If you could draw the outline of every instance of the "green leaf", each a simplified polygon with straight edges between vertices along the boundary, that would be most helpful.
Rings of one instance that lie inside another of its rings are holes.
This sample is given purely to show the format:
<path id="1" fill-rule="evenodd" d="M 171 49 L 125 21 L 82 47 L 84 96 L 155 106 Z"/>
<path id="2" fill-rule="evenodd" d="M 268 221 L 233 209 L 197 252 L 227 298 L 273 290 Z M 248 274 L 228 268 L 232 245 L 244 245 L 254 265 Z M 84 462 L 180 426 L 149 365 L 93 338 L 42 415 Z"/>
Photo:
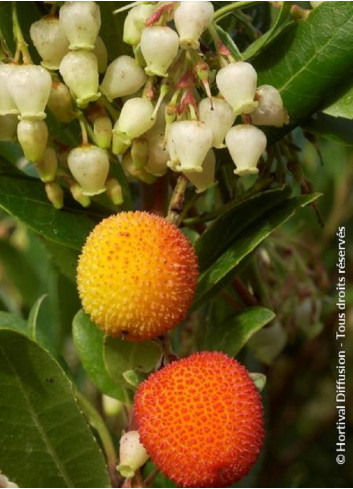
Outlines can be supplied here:
<path id="1" fill-rule="evenodd" d="M 244 58 L 243 57 L 235 43 L 229 34 L 222 29 L 219 25 L 215 24 L 214 23 L 214 27 L 219 37 L 223 43 L 229 50 L 232 56 L 235 60 L 240 61 Z"/>
<path id="2" fill-rule="evenodd" d="M 202 235 L 196 243 L 195 250 L 198 256 L 200 270 L 203 271 L 208 267 L 234 242 L 235 238 L 241 234 L 243 230 L 262 215 L 266 213 L 288 197 L 290 191 L 288 187 L 283 187 L 285 188 L 269 190 L 258 194 L 245 201 L 232 203 L 225 210 Z"/>
<path id="3" fill-rule="evenodd" d="M 160 345 L 156 341 L 134 342 L 129 342 L 116 338 L 106 336 L 104 342 L 104 360 L 108 371 L 110 375 L 116 382 L 120 382 L 124 373 L 133 370 L 145 373 L 152 371 L 156 367 L 162 356 L 162 350 Z M 131 371 L 127 376 L 131 377 Z"/>
<path id="4" fill-rule="evenodd" d="M 103 342 L 104 334 L 90 319 L 88 315 L 81 309 L 74 318 L 73 323 L 73 340 L 78 354 L 85 370 L 92 381 L 99 389 L 102 393 L 125 402 L 125 395 L 122 388 L 114 383 L 108 373 L 103 360 Z"/>
<path id="5" fill-rule="evenodd" d="M 89 233 L 93 228 L 95 224 L 93 217 L 96 218 L 104 217 L 96 214 L 89 217 L 91 211 L 87 211 L 65 206 L 65 209 L 59 211 L 53 208 L 52 204 L 47 199 L 43 184 L 39 180 L 28 177 L 11 169 L 11 165 L 3 162 L 0 168 L 0 207 L 10 214 L 17 218 L 32 230 L 50 240 L 73 249 L 80 250 L 82 247 Z"/>
<path id="6" fill-rule="evenodd" d="M 317 115 L 307 120 L 302 124 L 302 128 L 318 136 L 341 143 L 352 146 L 353 144 L 353 120 L 349 120 L 341 117 L 333 117 L 323 113 L 318 113 Z"/>
<path id="7" fill-rule="evenodd" d="M 326 106 L 329 98 L 347 80 L 347 76 L 353 71 L 353 59 L 351 55 L 353 48 L 353 2 L 332 2 L 328 1 L 323 3 L 319 8 L 312 11 L 307 19 L 290 26 L 277 37 L 276 41 L 263 51 L 253 60 L 254 66 L 258 72 L 258 85 L 270 84 L 279 89 L 290 118 L 290 124 L 280 129 L 272 129 L 266 131 L 270 140 L 278 139 L 315 112 Z"/>
<path id="8" fill-rule="evenodd" d="M 22 487 L 109 487 L 109 482 L 106 465 L 102 454 L 74 398 L 71 385 L 59 364 L 42 348 L 24 336 L 9 330 L 1 330 L 0 335 L 0 427 L 1 437 L 0 452 L 1 468 L 8 477 Z"/>
<path id="9" fill-rule="evenodd" d="M 265 33 L 260 37 L 253 42 L 245 51 L 242 55 L 244 60 L 248 60 L 248 59 L 253 57 L 259 55 L 262 50 L 268 45 L 274 41 L 279 35 L 292 21 L 290 14 L 290 10 L 292 6 L 292 2 L 285 1 L 283 2 L 278 14 L 271 28 Z"/>
<path id="10" fill-rule="evenodd" d="M 36 341 L 36 334 L 38 317 L 39 311 L 43 302 L 48 296 L 48 294 L 43 294 L 35 303 L 32 307 L 28 318 L 28 333 L 29 337 L 35 341 Z"/>
<path id="11" fill-rule="evenodd" d="M 79 253 L 75 250 L 69 248 L 65 246 L 60 245 L 51 241 L 45 240 L 44 243 L 50 257 L 52 263 L 57 267 L 60 272 L 73 282 L 76 283 L 76 271 Z"/>
<path id="12" fill-rule="evenodd" d="M 328 115 L 335 117 L 340 117 L 345 118 L 351 120 L 353 119 L 353 87 L 351 84 L 346 91 L 341 95 L 339 99 L 324 109 L 323 112 Z"/>
<path id="13" fill-rule="evenodd" d="M 267 379 L 265 375 L 261 373 L 249 373 L 250 376 L 254 382 L 256 387 L 260 393 L 262 392 L 266 384 Z"/>
<path id="14" fill-rule="evenodd" d="M 275 315 L 273 312 L 265 308 L 256 306 L 245 309 L 221 324 L 215 325 L 208 322 L 204 336 L 204 342 L 203 349 L 213 351 L 222 351 L 230 356 L 234 357 L 253 335 L 272 320 L 274 319 Z"/>
<path id="15" fill-rule="evenodd" d="M 212 296 L 229 281 L 233 278 L 237 267 L 260 243 L 282 224 L 292 217 L 297 209 L 306 205 L 318 198 L 319 194 L 311 195 L 288 199 L 275 207 L 267 211 L 249 225 L 244 227 L 241 233 L 224 253 L 205 271 L 200 275 L 198 287 L 192 309 L 195 309 Z"/>
<path id="16" fill-rule="evenodd" d="M 3 329 L 12 329 L 21 333 L 26 334 L 28 333 L 27 321 L 26 321 L 17 315 L 12 313 L 1 311 L 0 312 L 0 330 Z"/>

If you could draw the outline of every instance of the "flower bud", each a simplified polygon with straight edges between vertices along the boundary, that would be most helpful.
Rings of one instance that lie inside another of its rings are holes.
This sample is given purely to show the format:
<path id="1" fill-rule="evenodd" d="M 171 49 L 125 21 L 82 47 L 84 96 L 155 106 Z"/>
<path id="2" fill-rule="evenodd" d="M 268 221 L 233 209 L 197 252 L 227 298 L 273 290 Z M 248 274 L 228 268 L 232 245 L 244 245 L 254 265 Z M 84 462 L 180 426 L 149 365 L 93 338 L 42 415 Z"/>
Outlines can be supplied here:
<path id="1" fill-rule="evenodd" d="M 63 207 L 63 203 L 64 195 L 63 191 L 59 184 L 56 182 L 45 183 L 45 189 L 47 196 L 48 200 L 53 204 L 54 208 L 58 209 L 58 210 L 62 208 Z"/>
<path id="2" fill-rule="evenodd" d="M 108 67 L 100 88 L 103 94 L 104 94 L 110 102 L 115 98 L 133 94 L 139 90 L 144 84 L 146 80 L 146 76 L 143 69 L 139 66 L 133 58 L 129 56 L 124 55 L 115 59 Z"/>
<path id="3" fill-rule="evenodd" d="M 196 188 L 196 193 L 201 193 L 212 187 L 216 185 L 215 179 L 215 166 L 216 162 L 215 155 L 213 150 L 209 150 L 202 165 L 202 172 L 188 172 L 185 174 L 188 179 Z"/>
<path id="4" fill-rule="evenodd" d="M 97 100 L 100 96 L 98 89 L 99 79 L 97 58 L 93 53 L 82 50 L 80 51 L 69 52 L 63 59 L 60 65 L 60 72 L 66 84 L 77 99 L 77 105 L 80 107 L 85 108 L 89 102 Z"/>
<path id="5" fill-rule="evenodd" d="M 225 99 L 232 107 L 235 115 L 251 113 L 257 106 L 257 104 L 254 100 L 257 82 L 257 73 L 250 63 L 238 61 L 238 62 L 232 63 L 219 70 L 216 76 L 216 81 L 219 91 Z"/>
<path id="6" fill-rule="evenodd" d="M 144 167 L 147 162 L 148 156 L 148 143 L 146 139 L 142 138 L 137 138 L 133 140 L 131 148 L 131 156 L 135 166 L 138 169 Z"/>
<path id="7" fill-rule="evenodd" d="M 214 9 L 212 3 L 207 1 L 182 1 L 176 9 L 174 13 L 174 20 L 177 31 L 180 37 L 180 46 L 184 49 L 192 48 L 197 50 L 199 46 L 199 39 L 201 35 L 206 29 L 212 21 L 214 13 Z"/>
<path id="8" fill-rule="evenodd" d="M 123 41 L 127 44 L 134 46 L 138 45 L 140 41 L 142 31 L 146 28 L 146 23 L 147 19 L 151 16 L 155 9 L 154 5 L 142 4 L 129 10 L 124 22 L 123 37 Z"/>
<path id="9" fill-rule="evenodd" d="M 103 149 L 107 149 L 110 147 L 112 136 L 112 122 L 108 116 L 99 116 L 94 120 L 93 127 L 94 133 L 97 146 Z"/>
<path id="10" fill-rule="evenodd" d="M 86 207 L 84 208 L 89 207 L 89 206 L 91 202 L 90 198 L 86 195 L 84 195 L 82 187 L 78 184 L 78 183 L 74 182 L 70 185 L 70 190 L 71 194 L 75 201 L 77 201 L 81 206 Z"/>
<path id="11" fill-rule="evenodd" d="M 67 86 L 61 82 L 53 82 L 52 85 L 48 101 L 48 107 L 55 117 L 59 121 L 63 123 L 68 123 L 72 121 L 75 117 L 71 94 Z"/>
<path id="12" fill-rule="evenodd" d="M 112 178 L 107 181 L 106 187 L 106 191 L 108 196 L 112 202 L 116 205 L 121 205 L 124 201 L 122 192 L 122 188 L 117 180 L 113 178 Z"/>
<path id="13" fill-rule="evenodd" d="M 74 50 L 84 49 L 87 50 L 93 50 L 94 46 L 101 24 L 101 19 L 99 6 L 95 2 L 89 1 L 67 1 L 63 3 L 59 13 L 61 26 L 70 42 L 69 49 Z"/>
<path id="14" fill-rule="evenodd" d="M 140 136 L 149 130 L 153 126 L 154 122 L 152 118 L 154 108 L 150 100 L 144 98 L 136 97 L 137 98 L 132 98 L 127 101 L 122 108 L 120 116 L 117 122 L 117 128 L 121 133 L 125 135 L 128 140 L 131 140 Z"/>
<path id="15" fill-rule="evenodd" d="M 280 127 L 288 122 L 288 115 L 283 106 L 283 102 L 279 91 L 274 87 L 270 85 L 261 85 L 256 92 L 258 102 L 258 106 L 251 115 L 251 122 L 256 125 Z"/>
<path id="16" fill-rule="evenodd" d="M 43 182 L 50 182 L 54 181 L 56 177 L 58 164 L 55 150 L 51 147 L 47 147 L 44 151 L 41 160 L 36 163 L 35 166 L 37 170 L 38 174 L 40 178 Z"/>
<path id="17" fill-rule="evenodd" d="M 98 64 L 98 70 L 99 74 L 105 73 L 106 69 L 107 69 L 108 59 L 108 54 L 107 49 L 103 40 L 100 36 L 98 36 L 93 50 L 93 54 L 96 56 Z"/>
<path id="18" fill-rule="evenodd" d="M 16 68 L 16 65 L 10 64 L 5 64 L 0 62 L 0 116 L 5 115 L 18 114 L 19 111 L 12 97 L 9 88 L 9 84 L 12 82 L 8 82 L 8 79 L 11 78 L 13 72 Z"/>
<path id="19" fill-rule="evenodd" d="M 176 171 L 189 172 L 202 172 L 202 164 L 206 156 L 212 145 L 213 139 L 213 134 L 212 129 L 202 122 L 198 121 L 182 121 L 172 123 L 167 136 L 168 145 L 167 146 L 171 159 L 168 163 L 169 167 Z"/>
<path id="20" fill-rule="evenodd" d="M 147 162 L 144 167 L 147 172 L 155 176 L 163 176 L 167 171 L 167 164 L 169 159 L 169 155 L 165 144 L 165 140 L 164 136 L 159 134 L 155 134 L 147 138 L 148 144 L 148 157 Z"/>
<path id="21" fill-rule="evenodd" d="M 83 195 L 90 196 L 96 195 L 105 192 L 105 182 L 109 172 L 109 159 L 106 151 L 93 145 L 85 145 L 71 150 L 68 157 L 68 165 L 72 174 L 83 190 Z"/>
<path id="22" fill-rule="evenodd" d="M 32 120 L 44 119 L 46 115 L 44 111 L 48 101 L 52 82 L 50 74 L 43 67 L 35 65 L 18 65 L 13 71 L 8 81 L 8 88 L 11 95 L 20 112 L 22 118 Z"/>
<path id="23" fill-rule="evenodd" d="M 69 51 L 69 43 L 58 18 L 51 16 L 47 16 L 33 23 L 30 28 L 30 35 L 33 43 L 42 59 L 41 65 L 48 70 L 58 70 L 62 59 Z"/>
<path id="24" fill-rule="evenodd" d="M 168 75 L 167 71 L 177 54 L 179 47 L 179 38 L 175 31 L 168 27 L 158 26 L 152 26 L 143 30 L 141 37 L 141 51 L 146 61 L 147 65 L 145 69 L 146 73 L 151 76 L 155 75 L 163 77 L 169 76 Z"/>
<path id="25" fill-rule="evenodd" d="M 0 473 L 0 487 L 3 488 L 18 488 L 18 485 L 10 481 L 5 475 Z"/>
<path id="26" fill-rule="evenodd" d="M 17 137 L 27 160 L 31 162 L 37 162 L 41 160 L 45 149 L 47 145 L 48 133 L 48 129 L 46 123 L 41 120 L 37 120 L 33 121 L 24 119 L 19 122 L 17 129 Z"/>
<path id="27" fill-rule="evenodd" d="M 139 433 L 136 431 L 129 431 L 122 436 L 120 440 L 120 448 L 119 453 L 120 463 L 117 467 L 117 469 L 123 477 L 130 478 L 134 476 L 136 471 L 146 463 L 149 457 L 149 456 L 140 441 Z"/>
<path id="28" fill-rule="evenodd" d="M 129 152 L 125 152 L 122 158 L 122 166 L 124 171 L 126 175 L 129 175 L 136 179 L 148 184 L 152 184 L 156 180 L 154 176 L 146 172 L 143 167 L 141 168 L 137 168 L 133 160 L 131 155 L 131 151 L 127 151 Z"/>
<path id="29" fill-rule="evenodd" d="M 235 120 L 235 116 L 233 111 L 229 104 L 223 99 L 213 97 L 212 102 L 207 98 L 200 101 L 199 108 L 199 112 L 200 120 L 208 125 L 213 130 L 213 147 L 219 148 L 223 148 L 225 135 L 232 126 Z"/>
<path id="30" fill-rule="evenodd" d="M 257 165 L 260 157 L 266 148 L 267 142 L 265 134 L 259 129 L 249 124 L 239 124 L 229 130 L 226 136 L 226 144 L 234 163 L 237 168 L 234 172 L 236 175 L 243 176 L 258 173 Z"/>
<path id="31" fill-rule="evenodd" d="M 0 115 L 0 141 L 16 141 L 17 139 L 17 134 L 18 118 L 16 115 L 12 114 L 7 114 L 9 115 Z"/>

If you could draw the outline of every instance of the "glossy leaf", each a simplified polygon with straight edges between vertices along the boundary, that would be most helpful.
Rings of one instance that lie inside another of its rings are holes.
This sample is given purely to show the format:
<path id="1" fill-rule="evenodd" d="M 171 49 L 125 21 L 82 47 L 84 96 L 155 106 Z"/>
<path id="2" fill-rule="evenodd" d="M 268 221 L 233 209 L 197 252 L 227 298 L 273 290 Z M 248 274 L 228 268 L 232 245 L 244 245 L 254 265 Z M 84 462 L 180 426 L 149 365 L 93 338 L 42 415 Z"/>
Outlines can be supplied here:
<path id="1" fill-rule="evenodd" d="M 353 86 L 351 86 L 340 96 L 341 97 L 322 111 L 326 114 L 335 117 L 340 117 L 351 120 L 353 119 Z"/>
<path id="2" fill-rule="evenodd" d="M 219 37 L 223 43 L 228 49 L 235 60 L 238 61 L 242 60 L 243 58 L 241 53 L 229 34 L 225 31 L 218 25 L 214 24 L 215 29 Z"/>
<path id="3" fill-rule="evenodd" d="M 117 382 L 121 381 L 124 373 L 134 370 L 145 373 L 152 371 L 156 366 L 160 360 L 162 355 L 162 350 L 160 345 L 156 341 L 134 342 L 128 342 L 120 339 L 107 336 L 104 342 L 104 360 L 108 371 L 111 377 Z M 128 375 L 131 377 L 131 371 Z"/>
<path id="4" fill-rule="evenodd" d="M 102 454 L 81 412 L 73 395 L 72 386 L 58 363 L 43 349 L 23 335 L 9 330 L 0 330 L 0 337 L 0 427 L 1 437 L 0 452 L 1 468 L 7 476 L 21 487 L 109 487 L 109 482 L 106 465 Z"/>
<path id="5" fill-rule="evenodd" d="M 349 120 L 341 117 L 333 117 L 323 113 L 320 113 L 315 116 L 305 121 L 302 125 L 303 129 L 308 131 L 316 136 L 321 137 L 352 146 L 353 144 L 353 120 Z"/>
<path id="6" fill-rule="evenodd" d="M 100 216 L 89 217 L 89 212 L 68 207 L 58 212 L 47 199 L 42 182 L 36 179 L 28 177 L 12 170 L 11 165 L 3 163 L 0 168 L 0 207 L 10 214 L 17 218 L 32 230 L 50 240 L 73 249 L 80 250 L 84 243 L 87 236 L 95 225 L 94 218 L 98 219 Z"/>
<path id="7" fill-rule="evenodd" d="M 48 296 L 48 294 L 43 294 L 34 304 L 31 309 L 30 312 L 28 319 L 28 331 L 29 337 L 35 341 L 36 341 L 36 333 L 38 317 L 39 311 L 41 307 L 43 302 Z"/>
<path id="8" fill-rule="evenodd" d="M 287 198 L 290 192 L 288 187 L 283 188 L 266 191 L 256 195 L 245 201 L 232 203 L 227 208 L 202 235 L 196 243 L 195 248 L 198 258 L 201 272 L 211 265 L 229 246 L 242 231 L 258 218 Z"/>
<path id="9" fill-rule="evenodd" d="M 94 384 L 105 394 L 120 400 L 125 400 L 124 390 L 113 382 L 106 369 L 103 359 L 103 342 L 104 334 L 90 319 L 88 315 L 81 310 L 76 315 L 73 321 L 73 339 L 77 352 L 84 367 L 88 375 Z"/>
<path id="10" fill-rule="evenodd" d="M 226 283 L 233 277 L 237 267 L 241 262 L 248 255 L 266 238 L 278 227 L 292 217 L 297 209 L 306 205 L 318 198 L 318 194 L 288 199 L 260 216 L 257 220 L 253 221 L 248 227 L 244 226 L 243 230 L 226 251 L 204 272 L 200 276 L 198 287 L 193 307 L 193 309 L 197 308 L 206 300 L 214 294 Z"/>
<path id="11" fill-rule="evenodd" d="M 221 324 L 214 325 L 209 320 L 204 335 L 204 343 L 203 347 L 205 350 L 218 351 L 222 351 L 230 356 L 234 357 L 253 335 L 272 320 L 276 315 L 268 309 L 261 307 L 250 307 L 240 312 Z"/>
<path id="12" fill-rule="evenodd" d="M 347 75 L 353 68 L 353 59 L 351 55 L 353 48 L 353 2 L 324 2 L 319 8 L 312 11 L 307 19 L 292 25 L 285 29 L 275 42 L 269 46 L 253 60 L 254 65 L 258 72 L 258 84 L 271 84 L 280 90 L 285 106 L 289 113 L 291 123 L 283 128 L 266 131 L 270 140 L 276 140 L 288 132 L 300 122 L 318 110 L 326 106 L 330 95 L 341 85 L 346 82 Z"/>

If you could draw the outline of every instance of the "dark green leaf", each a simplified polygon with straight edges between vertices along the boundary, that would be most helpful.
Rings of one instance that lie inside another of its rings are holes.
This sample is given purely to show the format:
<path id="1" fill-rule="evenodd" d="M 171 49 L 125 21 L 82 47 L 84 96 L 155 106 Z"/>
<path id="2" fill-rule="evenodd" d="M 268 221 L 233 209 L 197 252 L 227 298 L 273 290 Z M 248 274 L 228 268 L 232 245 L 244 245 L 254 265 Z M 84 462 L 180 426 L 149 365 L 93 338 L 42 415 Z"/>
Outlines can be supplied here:
<path id="1" fill-rule="evenodd" d="M 245 201 L 232 203 L 227 208 L 202 235 L 196 243 L 195 248 L 199 262 L 200 270 L 203 271 L 213 263 L 229 246 L 242 231 L 258 218 L 287 198 L 290 192 L 288 187 L 266 191 L 256 195 Z"/>
<path id="2" fill-rule="evenodd" d="M 243 59 L 242 55 L 239 50 L 235 43 L 227 32 L 224 31 L 219 25 L 215 24 L 214 25 L 215 29 L 219 37 L 223 43 L 229 50 L 233 58 L 238 61 Z"/>
<path id="3" fill-rule="evenodd" d="M 353 86 L 351 85 L 341 96 L 340 98 L 330 105 L 324 109 L 324 113 L 331 116 L 338 118 L 338 117 L 345 118 L 351 120 L 353 119 Z"/>
<path id="4" fill-rule="evenodd" d="M 132 50 L 127 44 L 123 43 L 123 27 L 125 18 L 128 12 L 126 11 L 113 15 L 113 11 L 118 9 L 129 3 L 125 1 L 110 1 L 108 2 L 101 2 L 99 3 L 101 14 L 102 24 L 100 34 L 107 47 L 111 60 L 122 54 L 132 54 Z"/>
<path id="5" fill-rule="evenodd" d="M 106 336 L 104 343 L 104 360 L 108 371 L 111 377 L 117 382 L 121 381 L 123 374 L 129 371 L 134 370 L 145 373 L 149 372 L 155 368 L 162 356 L 162 350 L 160 345 L 156 341 L 134 342 L 128 342 L 120 339 Z"/>
<path id="6" fill-rule="evenodd" d="M 348 145 L 353 146 L 353 121 L 339 117 L 334 117 L 321 113 L 319 113 L 314 117 L 307 120 L 302 124 L 303 129 L 308 131 L 318 136 Z"/>
<path id="7" fill-rule="evenodd" d="M 28 330 L 27 325 L 27 321 L 26 321 L 20 317 L 15 314 L 7 312 L 1 311 L 0 312 L 0 329 L 12 329 L 19 332 L 26 334 Z"/>
<path id="8" fill-rule="evenodd" d="M 232 279 L 237 267 L 244 258 L 248 255 L 266 238 L 278 227 L 289 219 L 299 207 L 303 207 L 318 198 L 319 194 L 311 195 L 288 199 L 262 215 L 248 226 L 243 228 L 241 233 L 227 250 L 204 272 L 200 276 L 198 287 L 193 307 L 193 309 L 197 308 L 206 300 Z"/>
<path id="9" fill-rule="evenodd" d="M 77 264 L 79 253 L 75 250 L 58 244 L 51 241 L 45 240 L 44 243 L 49 255 L 52 262 L 58 269 L 62 274 L 76 284 L 76 272 Z"/>
<path id="10" fill-rule="evenodd" d="M 214 325 L 209 322 L 205 332 L 203 349 L 214 351 L 222 351 L 230 356 L 234 357 L 253 335 L 272 320 L 275 316 L 274 312 L 262 307 L 251 307 L 240 312 L 221 324 Z"/>
<path id="11" fill-rule="evenodd" d="M 3 163 L 0 170 L 0 207 L 10 214 L 17 218 L 35 232 L 45 237 L 50 240 L 73 249 L 80 250 L 82 247 L 89 233 L 95 225 L 94 219 L 88 217 L 89 212 L 68 207 L 59 211 L 53 208 L 52 204 L 48 201 L 45 192 L 42 182 L 36 179 L 27 177 L 10 169 L 4 171 L 4 167 L 12 165 Z M 96 214 L 94 218 L 100 218 Z"/>
<path id="12" fill-rule="evenodd" d="M 103 359 L 103 342 L 104 334 L 90 319 L 81 309 L 76 315 L 73 322 L 73 338 L 75 346 L 81 360 L 82 364 L 93 383 L 105 394 L 120 400 L 125 400 L 124 391 L 112 381 L 106 369 Z"/>
<path id="13" fill-rule="evenodd" d="M 312 11 L 307 19 L 290 26 L 267 48 L 258 56 L 253 61 L 258 73 L 258 84 L 271 84 L 280 90 L 285 106 L 289 113 L 290 119 L 289 125 L 277 130 L 266 131 L 271 140 L 276 140 L 318 110 L 326 106 L 329 98 L 344 83 L 353 71 L 353 59 L 351 55 L 353 48 L 353 2 L 332 2 L 328 1 L 323 3 L 319 8 Z"/>
<path id="14" fill-rule="evenodd" d="M 265 47 L 275 40 L 282 31 L 290 24 L 292 19 L 290 15 L 290 10 L 292 6 L 292 2 L 285 1 L 287 2 L 283 2 L 279 12 L 271 28 L 264 34 L 252 43 L 245 51 L 242 55 L 243 59 L 247 60 L 259 54 Z"/>
<path id="15" fill-rule="evenodd" d="M 70 383 L 59 364 L 44 350 L 23 335 L 3 329 L 0 333 L 0 427 L 1 437 L 0 452 L 1 468 L 8 477 L 22 487 L 110 487 L 107 470 L 103 456 L 75 400 Z"/>

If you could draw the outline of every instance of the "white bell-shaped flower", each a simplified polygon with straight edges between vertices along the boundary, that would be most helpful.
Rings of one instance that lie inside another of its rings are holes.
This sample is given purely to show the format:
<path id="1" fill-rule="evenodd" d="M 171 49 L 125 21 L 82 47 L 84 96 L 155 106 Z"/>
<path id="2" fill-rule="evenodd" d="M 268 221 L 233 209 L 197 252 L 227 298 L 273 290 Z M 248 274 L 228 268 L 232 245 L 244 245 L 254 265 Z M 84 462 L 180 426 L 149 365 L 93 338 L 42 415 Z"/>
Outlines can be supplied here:
<path id="1" fill-rule="evenodd" d="M 168 168 L 167 164 L 170 158 L 165 143 L 165 139 L 163 135 L 155 134 L 147 138 L 148 144 L 148 157 L 147 162 L 144 167 L 147 172 L 155 176 L 162 176 L 166 173 Z"/>
<path id="2" fill-rule="evenodd" d="M 141 51 L 147 64 L 145 70 L 147 74 L 151 76 L 155 75 L 163 77 L 169 76 L 168 75 L 167 71 L 177 54 L 179 47 L 179 38 L 176 32 L 169 27 L 159 26 L 152 26 L 144 29 L 141 36 Z"/>
<path id="3" fill-rule="evenodd" d="M 106 46 L 103 40 L 99 35 L 96 40 L 94 49 L 93 50 L 93 54 L 96 56 L 98 64 L 98 71 L 100 74 L 105 73 L 106 69 L 107 69 L 108 59 L 108 54 Z"/>
<path id="4" fill-rule="evenodd" d="M 110 102 L 115 98 L 133 94 L 139 90 L 144 84 L 146 80 L 146 75 L 143 69 L 137 65 L 135 59 L 127 55 L 123 55 L 115 59 L 108 67 L 100 88 L 103 94 L 104 94 Z"/>
<path id="5" fill-rule="evenodd" d="M 278 90 L 274 87 L 270 85 L 263 85 L 257 88 L 256 95 L 258 105 L 254 112 L 251 115 L 251 122 L 256 125 L 280 127 L 288 122 L 288 114 L 284 108 L 281 96 Z"/>
<path id="6" fill-rule="evenodd" d="M 17 137 L 27 160 L 34 163 L 40 161 L 42 158 L 47 145 L 48 135 L 48 129 L 46 123 L 42 120 L 30 120 L 22 119 L 17 126 Z"/>
<path id="7" fill-rule="evenodd" d="M 55 151 L 53 147 L 50 146 L 44 149 L 43 155 L 40 161 L 35 164 L 38 174 L 40 178 L 43 182 L 51 182 L 55 180 L 57 172 L 58 165 L 57 156 Z"/>
<path id="8" fill-rule="evenodd" d="M 151 184 L 155 182 L 156 178 L 145 170 L 144 167 L 137 167 L 131 155 L 131 151 L 126 151 L 122 157 L 121 163 L 125 174 L 141 181 L 148 184 Z"/>
<path id="9" fill-rule="evenodd" d="M 213 146 L 216 148 L 223 148 L 225 135 L 232 126 L 236 117 L 230 105 L 223 99 L 212 97 L 212 104 L 209 98 L 202 99 L 199 105 L 199 114 L 200 120 L 206 123 L 213 131 Z"/>
<path id="10" fill-rule="evenodd" d="M 136 471 L 146 463 L 149 457 L 149 456 L 144 447 L 141 443 L 138 431 L 131 431 L 124 433 L 120 440 L 120 445 L 119 454 L 120 462 L 117 468 L 121 475 L 126 478 L 130 478 L 134 476 Z"/>
<path id="11" fill-rule="evenodd" d="M 265 134 L 259 129 L 249 124 L 240 124 L 231 128 L 226 135 L 226 145 L 236 167 L 235 174 L 241 176 L 249 175 L 258 173 L 257 165 L 262 153 L 266 150 L 267 140 Z"/>
<path id="12" fill-rule="evenodd" d="M 52 82 L 50 74 L 43 67 L 35 65 L 18 65 L 13 71 L 8 81 L 8 89 L 21 114 L 21 118 L 32 120 L 38 120 L 43 119 L 47 116 L 44 111 L 48 101 Z"/>
<path id="13" fill-rule="evenodd" d="M 105 150 L 93 145 L 85 145 L 71 150 L 68 156 L 68 165 L 72 174 L 83 190 L 83 195 L 92 196 L 105 192 L 105 184 L 109 171 L 109 159 L 108 154 Z"/>
<path id="14" fill-rule="evenodd" d="M 215 155 L 213 150 L 209 150 L 203 162 L 202 167 L 202 172 L 190 172 L 184 173 L 188 179 L 196 188 L 196 193 L 201 193 L 212 187 L 216 185 L 215 178 L 215 172 L 216 160 Z"/>
<path id="15" fill-rule="evenodd" d="M 58 18 L 51 16 L 47 16 L 33 23 L 30 28 L 30 35 L 33 43 L 42 59 L 41 65 L 48 70 L 58 70 L 62 59 L 69 50 L 69 42 L 62 28 L 62 26 Z"/>
<path id="16" fill-rule="evenodd" d="M 9 115 L 0 115 L 0 141 L 16 141 L 17 137 L 17 132 L 18 118 L 16 115 L 12 114 L 7 114 Z"/>
<path id="17" fill-rule="evenodd" d="M 110 147 L 112 136 L 112 124 L 111 120 L 108 116 L 99 116 L 94 120 L 93 127 L 95 138 L 96 143 L 99 147 L 103 149 L 107 149 Z"/>
<path id="18" fill-rule="evenodd" d="M 81 50 L 69 52 L 63 59 L 60 65 L 60 72 L 66 84 L 70 89 L 76 99 L 78 106 L 83 108 L 87 106 L 89 102 L 97 100 L 100 96 L 98 89 L 99 79 L 97 58 L 94 54 L 88 51 Z"/>
<path id="19" fill-rule="evenodd" d="M 203 122 L 197 121 L 180 121 L 172 123 L 169 129 L 167 137 L 167 148 L 170 155 L 170 159 L 168 163 L 169 167 L 176 171 L 185 172 L 202 172 L 202 165 L 207 153 L 212 146 L 213 140 L 213 133 L 211 128 Z"/>
<path id="20" fill-rule="evenodd" d="M 87 50 L 93 50 L 101 24 L 101 18 L 99 6 L 94 1 L 65 1 L 60 9 L 59 16 L 61 25 L 70 43 L 69 49 L 74 50 L 84 49 Z"/>
<path id="21" fill-rule="evenodd" d="M 48 107 L 55 117 L 61 122 L 66 123 L 70 122 L 76 117 L 74 111 L 71 94 L 67 86 L 61 82 L 52 82 L 52 85 L 48 101 Z"/>
<path id="22" fill-rule="evenodd" d="M 142 32 L 146 27 L 146 22 L 148 18 L 152 15 L 156 8 L 154 5 L 146 4 L 142 4 L 137 6 L 130 9 L 126 17 L 124 22 L 123 37 L 123 41 L 127 44 L 134 46 L 138 45 L 140 41 Z"/>
<path id="23" fill-rule="evenodd" d="M 140 136 L 149 130 L 153 125 L 155 121 L 152 117 L 154 108 L 150 100 L 144 98 L 136 97 L 137 98 L 132 98 L 125 102 L 120 115 L 117 126 L 118 131 L 127 137 L 131 142 L 131 140 Z"/>
<path id="24" fill-rule="evenodd" d="M 213 20 L 214 10 L 212 3 L 207 1 L 181 1 L 176 9 L 174 13 L 174 22 L 180 38 L 180 46 L 184 49 L 192 48 L 197 49 L 199 46 L 199 38 Z"/>
<path id="25" fill-rule="evenodd" d="M 250 63 L 240 61 L 238 62 L 232 63 L 219 70 L 216 76 L 216 83 L 221 94 L 233 109 L 235 115 L 251 113 L 258 105 L 254 100 L 257 82 L 257 73 Z"/>
<path id="26" fill-rule="evenodd" d="M 18 114 L 19 111 L 15 103 L 9 90 L 9 86 L 11 82 L 8 82 L 17 66 L 12 64 L 5 64 L 0 62 L 0 115 Z"/>

